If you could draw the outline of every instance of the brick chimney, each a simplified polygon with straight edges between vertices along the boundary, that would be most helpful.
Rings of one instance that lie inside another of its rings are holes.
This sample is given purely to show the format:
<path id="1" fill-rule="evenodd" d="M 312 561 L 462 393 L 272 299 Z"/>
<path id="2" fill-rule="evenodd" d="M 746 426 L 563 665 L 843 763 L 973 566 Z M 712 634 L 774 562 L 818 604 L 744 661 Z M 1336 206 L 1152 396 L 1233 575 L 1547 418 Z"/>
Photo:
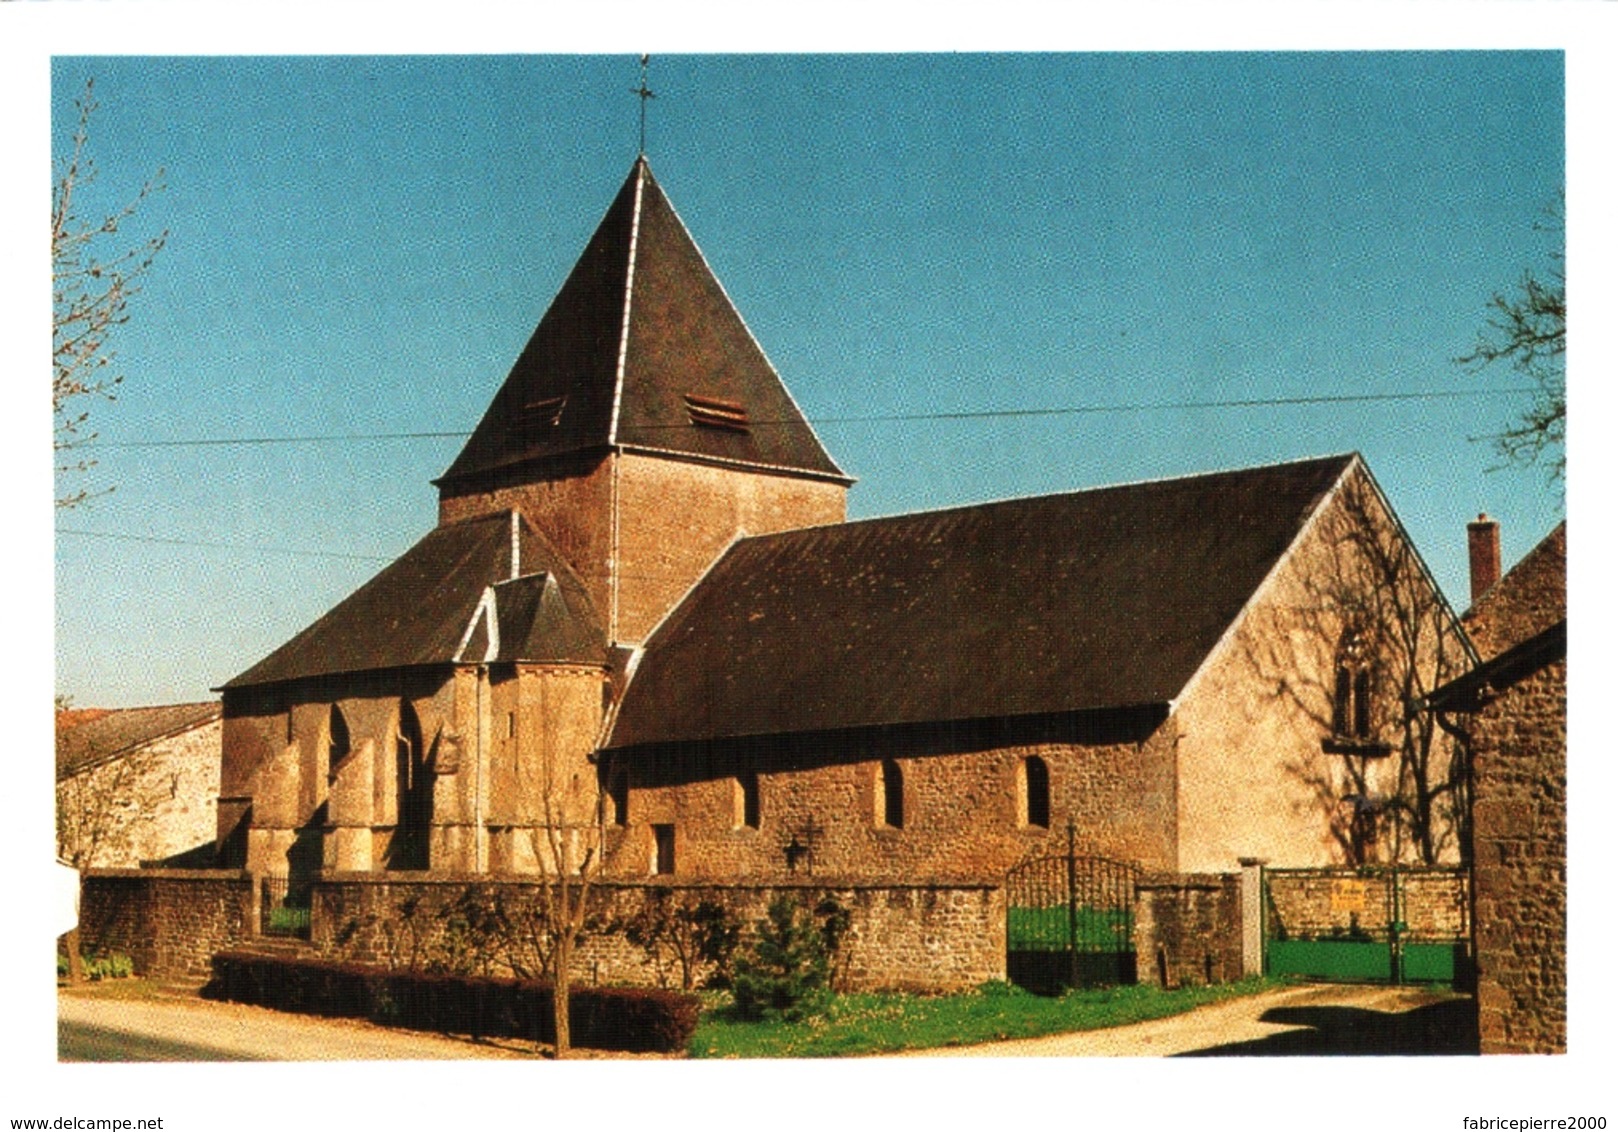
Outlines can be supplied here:
<path id="1" fill-rule="evenodd" d="M 1501 571 L 1499 524 L 1484 513 L 1480 513 L 1477 520 L 1467 524 L 1470 577 L 1471 600 L 1473 604 L 1499 580 Z"/>

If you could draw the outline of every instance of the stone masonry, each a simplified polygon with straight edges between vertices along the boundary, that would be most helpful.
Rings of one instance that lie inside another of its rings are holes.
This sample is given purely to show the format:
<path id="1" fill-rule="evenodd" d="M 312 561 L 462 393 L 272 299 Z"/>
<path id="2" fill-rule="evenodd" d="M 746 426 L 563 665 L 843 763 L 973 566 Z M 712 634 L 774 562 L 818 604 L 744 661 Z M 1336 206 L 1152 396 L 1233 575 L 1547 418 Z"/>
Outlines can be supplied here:
<path id="1" fill-rule="evenodd" d="M 1171 987 L 1214 984 L 1239 980 L 1243 976 L 1241 874 L 1211 874 L 1189 875 L 1160 874 L 1147 876 L 1137 884 L 1134 921 L 1137 979 L 1142 984 Z"/>
<path id="2" fill-rule="evenodd" d="M 1474 871 L 1476 894 L 1479 1029 L 1482 1052 L 1560 1053 L 1567 1048 L 1566 661 L 1560 661 L 1512 687 L 1475 719 Z"/>
<path id="3" fill-rule="evenodd" d="M 233 870 L 90 870 L 82 880 L 80 911 L 80 947 L 89 956 L 120 954 L 130 956 L 138 975 L 199 981 L 208 978 L 212 954 L 244 943 L 251 938 L 253 880 L 245 873 Z"/>
<path id="4" fill-rule="evenodd" d="M 216 720 L 144 744 L 59 779 L 56 784 L 58 855 L 85 868 L 131 868 L 196 853 L 210 858 L 216 831 L 220 772 L 220 722 Z"/>
<path id="5" fill-rule="evenodd" d="M 851 923 L 839 964 L 842 985 L 850 990 L 901 989 L 941 992 L 966 990 L 1005 975 L 1005 911 L 1002 892 L 996 885 L 961 882 L 872 885 L 829 878 L 764 884 L 665 884 L 651 881 L 602 883 L 591 887 L 594 925 L 575 956 L 574 977 L 588 983 L 679 986 L 679 973 L 666 962 L 660 967 L 621 933 L 598 930 L 631 915 L 649 899 L 718 903 L 748 928 L 762 918 L 776 895 L 789 892 L 806 909 L 831 896 L 851 913 Z M 470 893 L 486 907 L 497 893 L 505 908 L 520 919 L 542 896 L 531 879 L 454 876 L 426 879 L 350 874 L 321 879 L 313 888 L 314 945 L 325 953 L 342 959 L 404 967 L 445 951 L 457 901 Z M 494 972 L 506 972 L 509 941 L 490 946 Z"/>
<path id="6" fill-rule="evenodd" d="M 999 884 L 1013 864 L 1065 842 L 1065 822 L 1074 819 L 1082 852 L 1164 867 L 1173 862 L 1175 732 L 1170 724 L 1134 742 L 1075 734 L 1061 742 L 1050 729 L 978 742 L 962 739 L 964 728 L 919 728 L 867 736 L 828 736 L 815 743 L 774 740 L 753 750 L 717 745 L 700 752 L 662 752 L 630 762 L 628 814 L 615 834 L 608 866 L 615 876 L 646 875 L 655 865 L 652 826 L 673 827 L 675 876 L 697 880 L 771 879 L 816 873 L 889 881 L 898 877 L 972 876 Z M 1022 793 L 1029 759 L 1042 761 L 1048 773 L 1048 804 L 1043 824 L 1030 823 Z M 756 807 L 748 812 L 744 774 L 756 781 Z M 895 786 L 899 805 L 886 796 Z"/>

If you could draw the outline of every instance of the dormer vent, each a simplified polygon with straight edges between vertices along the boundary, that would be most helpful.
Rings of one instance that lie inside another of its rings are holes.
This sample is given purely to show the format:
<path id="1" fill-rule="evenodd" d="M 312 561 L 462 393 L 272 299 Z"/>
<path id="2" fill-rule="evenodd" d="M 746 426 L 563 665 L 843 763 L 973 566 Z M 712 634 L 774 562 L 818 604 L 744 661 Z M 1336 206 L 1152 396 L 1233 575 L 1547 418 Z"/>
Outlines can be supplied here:
<path id="1" fill-rule="evenodd" d="M 522 406 L 520 411 L 522 422 L 528 425 L 553 427 L 559 425 L 562 413 L 567 400 L 566 396 L 557 396 L 534 401 Z"/>
<path id="2" fill-rule="evenodd" d="M 687 393 L 683 396 L 691 423 L 696 426 L 716 428 L 745 433 L 751 431 L 746 408 L 737 402 Z"/>

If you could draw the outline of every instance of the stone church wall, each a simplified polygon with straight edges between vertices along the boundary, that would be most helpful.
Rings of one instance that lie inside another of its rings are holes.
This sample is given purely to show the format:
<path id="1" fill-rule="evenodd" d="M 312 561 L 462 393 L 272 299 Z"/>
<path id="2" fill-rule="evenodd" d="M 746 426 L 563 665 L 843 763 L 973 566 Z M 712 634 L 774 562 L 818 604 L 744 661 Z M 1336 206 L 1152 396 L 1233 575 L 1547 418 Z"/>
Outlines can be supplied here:
<path id="1" fill-rule="evenodd" d="M 1257 593 L 1242 616 L 1181 695 L 1174 714 L 1180 725 L 1180 870 L 1220 872 L 1235 869 L 1243 858 L 1262 858 L 1273 867 L 1349 865 L 1354 794 L 1384 800 L 1398 793 L 1403 673 L 1414 668 L 1416 689 L 1426 692 L 1459 673 L 1465 657 L 1459 631 L 1413 556 L 1403 558 L 1397 598 L 1387 598 L 1389 584 L 1371 560 L 1400 561 L 1409 544 L 1363 470 L 1342 483 Z M 1382 754 L 1367 756 L 1327 752 L 1322 742 L 1332 735 L 1337 652 L 1351 617 L 1365 621 L 1376 644 L 1373 738 L 1386 744 Z M 1430 749 L 1429 780 L 1442 781 L 1447 773 L 1451 741 L 1438 732 Z M 1399 840 L 1384 818 L 1367 860 L 1390 864 Z M 1439 819 L 1442 864 L 1459 860 L 1458 829 Z M 1351 773 L 1363 771 L 1363 791 Z M 1433 627 L 1446 625 L 1442 641 Z"/>
<path id="2" fill-rule="evenodd" d="M 401 720 L 414 713 L 432 797 L 428 860 L 433 869 L 475 869 L 479 820 L 486 832 L 490 868 L 533 868 L 532 827 L 544 824 L 547 801 L 559 821 L 589 824 L 596 806 L 595 772 L 586 758 L 598 740 L 605 688 L 604 670 L 585 666 L 507 666 L 480 673 L 470 665 L 453 671 L 336 678 L 314 686 L 246 690 L 226 695 L 220 847 L 241 846 L 233 862 L 265 875 L 311 874 L 322 869 L 359 870 L 401 867 L 394 843 L 401 826 Z M 346 748 L 334 745 L 332 707 L 339 709 L 347 733 Z"/>
<path id="3" fill-rule="evenodd" d="M 440 524 L 517 509 L 561 552 L 585 584 L 601 618 L 611 618 L 614 607 L 611 582 L 616 544 L 618 590 L 616 641 L 640 643 L 735 538 L 839 522 L 845 518 L 846 485 L 838 482 L 724 467 L 678 457 L 622 452 L 615 455 L 578 456 L 558 460 L 542 474 L 531 468 L 512 475 L 511 481 L 440 496 Z"/>
<path id="4" fill-rule="evenodd" d="M 619 595 L 617 640 L 635 643 L 642 642 L 735 538 L 843 522 L 847 487 L 842 483 L 741 470 L 628 452 L 619 456 Z"/>
<path id="5" fill-rule="evenodd" d="M 727 750 L 638 752 L 618 756 L 627 763 L 630 787 L 628 823 L 615 830 L 609 865 L 615 876 L 647 875 L 657 867 L 653 826 L 673 826 L 673 876 L 682 880 L 771 879 L 813 871 L 880 880 L 937 876 L 975 876 L 999 881 L 1014 863 L 1065 844 L 1066 823 L 1073 818 L 1080 852 L 1170 868 L 1175 854 L 1174 732 L 1166 725 L 1141 741 L 1077 742 L 1027 736 L 1006 744 L 964 750 L 940 728 L 898 736 L 802 738 Z M 1031 756 L 1043 761 L 1050 777 L 1045 825 L 1030 824 L 1023 809 L 1023 766 Z M 903 813 L 890 814 L 883 760 L 897 767 Z M 757 775 L 757 813 L 746 812 L 747 774 Z"/>
<path id="6" fill-rule="evenodd" d="M 440 490 L 439 525 L 517 510 L 560 552 L 582 581 L 599 615 L 604 619 L 610 609 L 609 575 L 612 552 L 612 456 L 599 451 L 554 459 L 537 472 L 532 466 L 511 472 L 502 478 L 492 476 L 477 489 Z"/>

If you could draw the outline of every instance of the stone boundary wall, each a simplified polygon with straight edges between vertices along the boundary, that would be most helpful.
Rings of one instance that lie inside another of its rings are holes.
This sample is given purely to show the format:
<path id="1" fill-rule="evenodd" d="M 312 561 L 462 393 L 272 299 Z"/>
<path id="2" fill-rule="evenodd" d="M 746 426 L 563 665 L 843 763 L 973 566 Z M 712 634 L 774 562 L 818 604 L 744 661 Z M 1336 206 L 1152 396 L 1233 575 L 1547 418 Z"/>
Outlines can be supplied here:
<path id="1" fill-rule="evenodd" d="M 82 876 L 79 919 L 81 951 L 89 955 L 123 954 L 131 957 L 136 974 L 148 977 L 204 980 L 210 976 L 210 959 L 215 952 L 241 944 L 251 939 L 253 883 L 249 874 L 235 870 L 99 869 L 86 871 Z"/>
<path id="2" fill-rule="evenodd" d="M 593 929 L 574 957 L 573 975 L 581 983 L 680 987 L 683 973 L 671 952 L 654 959 L 619 931 L 601 931 L 600 926 L 625 921 L 652 899 L 682 904 L 717 903 L 748 929 L 764 916 L 775 895 L 789 893 L 808 909 L 830 896 L 850 912 L 850 924 L 837 965 L 838 989 L 958 992 L 1006 976 L 1005 888 L 994 881 L 938 879 L 896 885 L 823 877 L 736 884 L 642 880 L 602 882 L 592 885 Z M 508 954 L 534 965 L 516 932 L 497 937 L 476 921 L 496 895 L 516 923 L 536 908 L 543 892 L 532 878 L 460 874 L 336 873 L 312 882 L 312 953 L 387 966 L 408 966 L 459 949 L 461 956 L 482 956 L 492 973 L 509 973 Z M 215 952 L 264 942 L 254 931 L 255 883 L 245 870 L 90 870 L 82 880 L 80 945 L 87 954 L 126 953 L 142 976 L 206 980 Z M 1243 976 L 1242 877 L 1238 874 L 1165 874 L 1145 876 L 1135 888 L 1135 935 L 1140 983 L 1177 986 L 1237 980 Z"/>
<path id="3" fill-rule="evenodd" d="M 622 922 L 652 899 L 717 903 L 748 928 L 763 917 L 777 893 L 790 893 L 809 909 L 829 895 L 849 911 L 851 922 L 838 963 L 838 987 L 850 990 L 898 989 L 936 992 L 961 991 L 1005 976 L 1005 909 L 1003 888 L 996 882 L 938 880 L 905 884 L 875 884 L 828 877 L 749 883 L 615 881 L 592 884 L 592 912 L 600 923 Z M 358 873 L 327 875 L 313 884 L 313 945 L 334 958 L 400 966 L 470 942 L 468 916 L 456 916 L 456 902 L 469 894 L 495 896 L 518 918 L 535 907 L 543 893 L 532 879 L 468 875 L 406 877 Z M 573 976 L 584 983 L 681 986 L 681 971 L 671 955 L 657 964 L 621 933 L 591 931 L 574 957 Z M 514 947 L 521 961 L 532 961 L 532 952 L 508 938 L 488 948 L 494 970 L 505 973 L 504 953 Z M 462 909 L 479 907 L 475 898 Z"/>
<path id="4" fill-rule="evenodd" d="M 1267 933 L 1273 938 L 1306 939 L 1360 932 L 1376 939 L 1387 939 L 1392 901 L 1388 890 L 1394 876 L 1389 868 L 1362 872 L 1346 869 L 1296 873 L 1280 870 L 1267 872 Z M 1421 939 L 1465 938 L 1470 932 L 1469 898 L 1466 874 L 1462 869 L 1398 869 L 1402 918 L 1410 937 Z"/>
<path id="5" fill-rule="evenodd" d="M 1237 981 L 1244 976 L 1242 874 L 1226 874 L 1156 874 L 1143 877 L 1136 885 L 1134 936 L 1136 948 L 1137 982 L 1146 985 L 1176 987 Z"/>

